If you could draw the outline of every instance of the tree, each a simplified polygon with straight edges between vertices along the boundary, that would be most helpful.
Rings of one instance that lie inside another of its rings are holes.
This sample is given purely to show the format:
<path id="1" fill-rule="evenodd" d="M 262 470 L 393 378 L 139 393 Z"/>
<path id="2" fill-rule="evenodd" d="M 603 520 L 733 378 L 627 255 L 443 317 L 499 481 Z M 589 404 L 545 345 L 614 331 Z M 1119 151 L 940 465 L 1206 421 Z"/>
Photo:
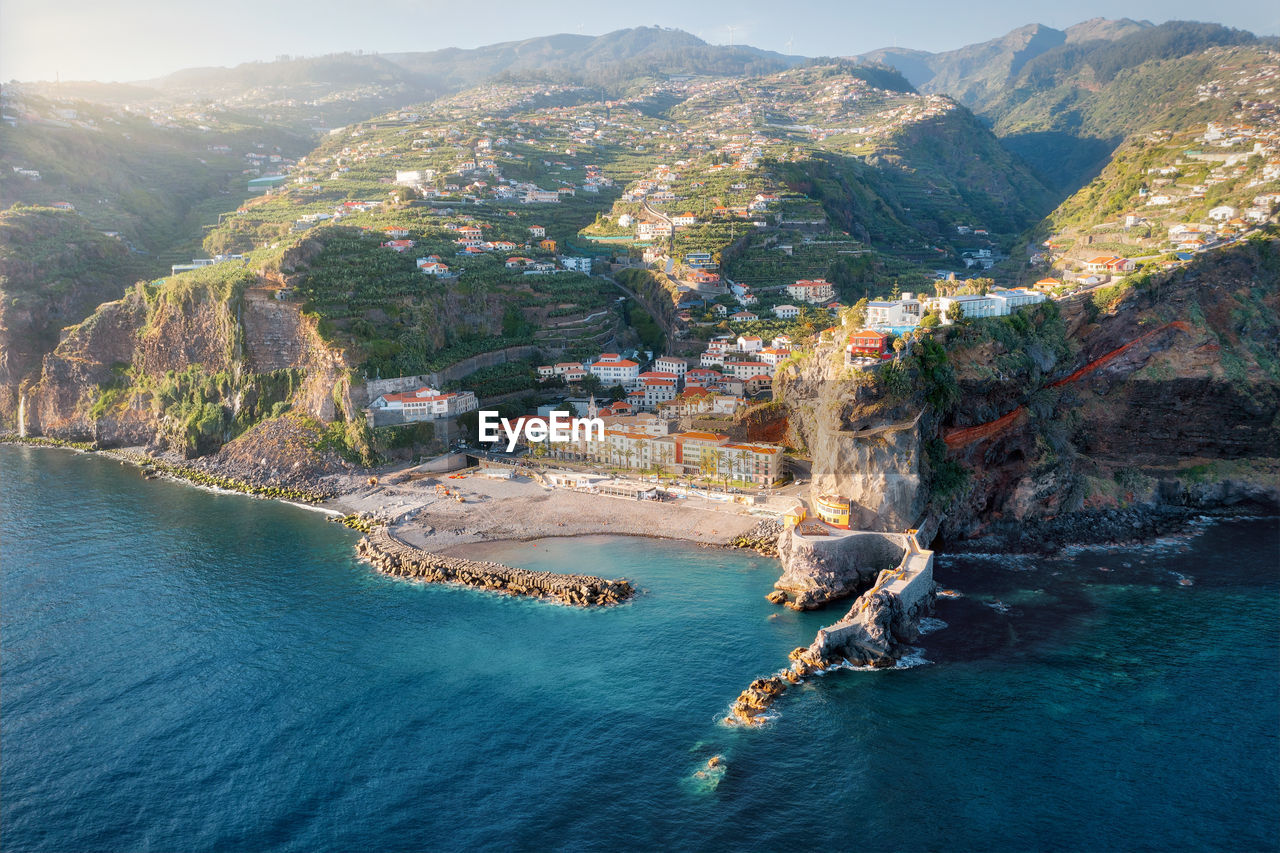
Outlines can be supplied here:
<path id="1" fill-rule="evenodd" d="M 864 296 L 853 305 L 842 312 L 842 324 L 849 328 L 858 329 L 865 325 L 867 313 L 868 299 Z"/>
<path id="2" fill-rule="evenodd" d="M 907 345 L 904 337 L 900 336 L 895 338 L 892 345 L 895 352 L 900 357 Z"/>
<path id="3" fill-rule="evenodd" d="M 921 329 L 932 329 L 938 327 L 940 323 L 940 318 L 936 309 L 928 309 L 922 317 L 919 325 Z"/>
<path id="4" fill-rule="evenodd" d="M 590 394 L 600 392 L 603 386 L 602 381 L 599 376 L 593 373 L 588 373 L 580 382 L 583 391 Z"/>
<path id="5" fill-rule="evenodd" d="M 959 324 L 966 321 L 964 310 L 961 304 L 957 303 L 953 303 L 947 310 L 947 317 L 952 323 Z"/>

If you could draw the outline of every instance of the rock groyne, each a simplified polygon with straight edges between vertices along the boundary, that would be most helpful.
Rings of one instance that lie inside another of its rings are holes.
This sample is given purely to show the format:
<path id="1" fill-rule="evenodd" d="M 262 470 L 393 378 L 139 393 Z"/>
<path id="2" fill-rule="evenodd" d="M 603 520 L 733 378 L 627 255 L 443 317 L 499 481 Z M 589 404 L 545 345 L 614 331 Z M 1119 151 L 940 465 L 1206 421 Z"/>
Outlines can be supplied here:
<path id="1" fill-rule="evenodd" d="M 781 523 L 776 520 L 770 519 L 761 522 L 750 530 L 734 538 L 729 544 L 733 547 L 755 551 L 763 556 L 774 557 L 778 555 L 778 542 L 783 529 Z"/>
<path id="2" fill-rule="evenodd" d="M 624 580 L 609 580 L 593 576 L 525 570 L 487 561 L 477 561 L 431 553 L 408 544 L 395 537 L 384 527 L 374 529 L 357 544 L 357 553 L 384 574 L 429 582 L 461 584 L 507 594 L 549 599 L 566 604 L 580 606 L 602 606 L 620 603 L 635 594 L 632 585 Z"/>

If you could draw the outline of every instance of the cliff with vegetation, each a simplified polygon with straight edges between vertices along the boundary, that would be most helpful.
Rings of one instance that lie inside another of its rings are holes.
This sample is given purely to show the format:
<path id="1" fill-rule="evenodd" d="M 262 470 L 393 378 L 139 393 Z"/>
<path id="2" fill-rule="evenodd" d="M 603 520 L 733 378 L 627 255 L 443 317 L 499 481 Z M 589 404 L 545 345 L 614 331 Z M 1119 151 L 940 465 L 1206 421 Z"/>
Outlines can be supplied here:
<path id="1" fill-rule="evenodd" d="M 138 284 L 121 299 L 102 305 L 84 321 L 68 329 L 58 347 L 45 358 L 39 382 L 28 388 L 25 425 L 29 433 L 108 446 L 145 446 L 154 451 L 173 451 L 189 458 L 218 453 L 222 459 L 241 463 L 235 474 L 245 480 L 301 483 L 314 472 L 342 469 L 341 459 L 366 462 L 373 452 L 362 414 L 363 392 L 343 354 L 327 345 L 317 332 L 315 319 L 304 316 L 297 305 L 277 300 L 268 280 L 244 266 L 223 264 L 153 284 Z M 260 458 L 264 472 L 253 470 Z"/>
<path id="2" fill-rule="evenodd" d="M 951 545 L 1039 550 L 1070 541 L 1106 541 L 1155 534 L 1201 511 L 1275 510 L 1280 501 L 1280 240 L 1271 234 L 1198 260 L 1186 268 L 1141 278 L 1057 303 L 1049 302 L 1007 317 L 968 321 L 914 341 L 901 362 L 861 370 L 844 366 L 840 349 L 828 344 L 780 369 L 774 386 L 791 431 L 789 442 L 812 461 L 812 495 L 834 494 L 850 499 L 852 526 L 872 530 L 901 530 L 930 515 L 941 518 L 941 537 Z"/>
<path id="3" fill-rule="evenodd" d="M 1064 303 L 1059 320 L 1036 328 L 1010 322 L 962 330 L 953 344 L 962 400 L 944 434 L 949 452 L 967 471 L 966 487 L 950 504 L 944 531 L 953 539 L 983 539 L 1023 548 L 1042 542 L 1114 537 L 1127 525 L 1129 535 L 1153 532 L 1158 525 L 1150 515 L 1212 508 L 1273 509 L 1280 504 L 1280 242 L 1273 235 L 1204 257 L 1186 268 L 1152 276 Z"/>
<path id="4" fill-rule="evenodd" d="M 145 265 L 122 243 L 95 230 L 76 214 L 51 208 L 18 206 L 0 213 L 0 423 L 13 423 L 20 384 L 38 375 L 42 357 L 57 345 L 61 328 L 86 318 L 100 303 L 118 298 L 141 275 Z"/>

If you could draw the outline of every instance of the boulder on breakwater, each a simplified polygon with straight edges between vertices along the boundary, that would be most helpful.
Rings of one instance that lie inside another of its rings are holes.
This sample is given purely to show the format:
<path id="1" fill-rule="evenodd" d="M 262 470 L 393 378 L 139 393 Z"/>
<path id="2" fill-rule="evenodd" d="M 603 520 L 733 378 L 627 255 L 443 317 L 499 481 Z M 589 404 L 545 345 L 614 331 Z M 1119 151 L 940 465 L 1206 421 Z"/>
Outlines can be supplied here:
<path id="1" fill-rule="evenodd" d="M 750 530 L 734 538 L 729 544 L 733 547 L 756 551 L 763 556 L 773 557 L 778 555 L 777 547 L 779 538 L 783 530 L 781 523 L 776 520 L 770 519 L 761 522 Z"/>
<path id="2" fill-rule="evenodd" d="M 386 528 L 374 528 L 357 544 L 357 553 L 384 574 L 430 582 L 461 584 L 508 594 L 551 599 L 565 604 L 581 606 L 602 606 L 620 603 L 635 594 L 632 585 L 624 580 L 608 580 L 593 576 L 530 571 L 487 561 L 477 561 L 431 553 L 410 545 L 395 537 Z"/>

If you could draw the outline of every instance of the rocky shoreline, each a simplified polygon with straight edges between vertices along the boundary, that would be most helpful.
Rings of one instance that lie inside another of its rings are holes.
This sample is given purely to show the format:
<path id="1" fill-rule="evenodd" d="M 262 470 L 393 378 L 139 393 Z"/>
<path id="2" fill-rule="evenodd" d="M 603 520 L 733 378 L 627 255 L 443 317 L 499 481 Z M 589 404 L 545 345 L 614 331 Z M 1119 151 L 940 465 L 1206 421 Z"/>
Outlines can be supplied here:
<path id="1" fill-rule="evenodd" d="M 1122 509 L 1086 510 L 1051 518 L 1039 518 L 993 522 L 976 535 L 960 537 L 944 534 L 942 540 L 949 553 L 1052 554 L 1064 548 L 1096 546 L 1119 547 L 1151 541 L 1158 538 L 1183 534 L 1201 517 L 1224 519 L 1254 515 L 1274 515 L 1280 512 L 1280 504 L 1261 495 L 1257 498 L 1228 503 L 1208 503 L 1198 506 L 1159 504 L 1144 504 Z"/>
<path id="2" fill-rule="evenodd" d="M 318 504 L 335 497 L 337 493 L 331 489 L 306 489 L 288 486 L 254 482 L 195 466 L 168 461 L 140 450 L 112 449 L 103 448 L 94 443 L 76 442 L 45 437 L 22 437 L 14 435 L 2 435 L 0 444 L 61 448 L 87 453 L 98 453 L 137 466 L 148 479 L 161 476 L 192 483 L 196 485 L 236 492 L 258 497 L 314 504 Z"/>
<path id="3" fill-rule="evenodd" d="M 783 530 L 782 524 L 774 520 L 766 520 L 761 522 L 750 530 L 736 537 L 729 542 L 729 547 L 747 550 L 752 550 L 765 557 L 778 557 L 778 542 Z"/>
<path id="4" fill-rule="evenodd" d="M 357 544 L 357 553 L 384 574 L 435 583 L 455 583 L 507 594 L 546 599 L 577 606 L 606 606 L 620 603 L 634 596 L 634 588 L 627 580 L 609 580 L 593 576 L 530 571 L 487 561 L 483 562 L 428 552 L 399 540 L 383 527 L 376 527 Z"/>

